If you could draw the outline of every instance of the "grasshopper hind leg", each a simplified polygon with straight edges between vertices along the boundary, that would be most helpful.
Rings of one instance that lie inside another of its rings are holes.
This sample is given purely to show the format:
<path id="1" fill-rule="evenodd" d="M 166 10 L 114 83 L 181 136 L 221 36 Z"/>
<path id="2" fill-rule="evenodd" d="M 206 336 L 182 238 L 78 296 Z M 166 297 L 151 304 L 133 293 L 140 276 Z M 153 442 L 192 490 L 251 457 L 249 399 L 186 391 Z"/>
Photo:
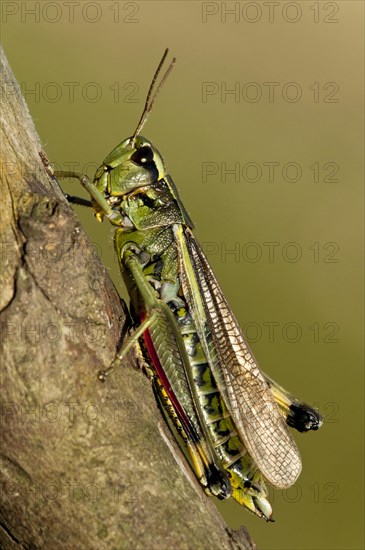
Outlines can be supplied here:
<path id="1" fill-rule="evenodd" d="M 172 432 L 176 431 L 179 437 L 184 441 L 196 476 L 199 482 L 203 487 L 207 495 L 212 496 L 216 496 L 222 500 L 229 498 L 232 492 L 231 487 L 228 480 L 222 476 L 222 472 L 213 464 L 205 465 L 201 457 L 202 452 L 199 446 L 199 442 L 194 441 L 188 436 L 181 423 L 160 381 L 155 377 L 152 381 L 152 385 L 155 397 L 159 408 L 167 424 Z"/>
<path id="2" fill-rule="evenodd" d="M 302 402 L 281 386 L 264 372 L 263 374 L 272 394 L 287 424 L 291 427 L 302 433 L 310 430 L 315 431 L 321 427 L 323 423 L 323 417 L 313 408 L 304 402 Z"/>
<path id="3" fill-rule="evenodd" d="M 139 339 L 148 328 L 153 324 L 156 319 L 155 313 L 154 315 L 153 313 L 145 319 L 131 335 L 122 345 L 118 351 L 114 359 L 108 368 L 104 370 L 99 371 L 98 375 L 99 381 L 105 382 L 107 377 L 116 367 L 120 366 L 123 360 L 126 356 L 132 347 L 137 343 Z"/>

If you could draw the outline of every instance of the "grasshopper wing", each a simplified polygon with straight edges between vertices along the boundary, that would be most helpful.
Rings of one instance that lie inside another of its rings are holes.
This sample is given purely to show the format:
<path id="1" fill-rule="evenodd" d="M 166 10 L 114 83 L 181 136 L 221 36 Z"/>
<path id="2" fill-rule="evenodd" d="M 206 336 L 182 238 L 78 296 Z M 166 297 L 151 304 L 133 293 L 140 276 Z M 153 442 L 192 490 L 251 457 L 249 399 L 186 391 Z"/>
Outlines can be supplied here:
<path id="1" fill-rule="evenodd" d="M 174 225 L 174 232 L 179 252 L 181 288 L 189 307 L 205 352 L 219 388 L 224 398 L 237 430 L 251 456 L 264 476 L 275 486 L 281 488 L 289 487 L 295 482 L 301 471 L 301 462 L 299 452 L 265 380 L 231 310 L 200 246 L 194 237 L 190 229 L 181 225 Z"/>

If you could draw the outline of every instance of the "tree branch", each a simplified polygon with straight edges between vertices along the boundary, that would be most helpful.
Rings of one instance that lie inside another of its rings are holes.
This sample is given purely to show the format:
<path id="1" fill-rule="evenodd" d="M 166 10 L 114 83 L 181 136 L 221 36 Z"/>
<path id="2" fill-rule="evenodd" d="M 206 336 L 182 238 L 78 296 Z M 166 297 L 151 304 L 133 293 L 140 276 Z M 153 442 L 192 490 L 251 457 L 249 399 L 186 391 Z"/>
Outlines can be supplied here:
<path id="1" fill-rule="evenodd" d="M 123 367 L 102 385 L 97 379 L 97 372 L 110 364 L 122 334 L 126 332 L 126 310 L 110 280 L 67 202 L 47 174 L 39 156 L 41 145 L 25 103 L 3 53 L 1 53 L 1 198 L 2 202 L 1 233 L 2 268 L 1 319 L 2 335 L 1 392 L 0 509 L 0 546 L 5 549 L 22 548 L 82 549 L 139 548 L 232 548 L 243 549 L 254 548 L 246 529 L 235 532 L 229 530 L 214 506 L 199 487 L 159 413 L 148 381 L 139 369 Z"/>

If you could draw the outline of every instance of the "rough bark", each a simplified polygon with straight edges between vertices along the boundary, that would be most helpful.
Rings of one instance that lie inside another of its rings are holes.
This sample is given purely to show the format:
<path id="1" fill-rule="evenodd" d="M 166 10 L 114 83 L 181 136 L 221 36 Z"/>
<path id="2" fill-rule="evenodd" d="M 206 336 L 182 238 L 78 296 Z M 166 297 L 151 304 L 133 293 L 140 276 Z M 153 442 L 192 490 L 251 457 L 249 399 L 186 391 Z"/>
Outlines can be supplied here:
<path id="1" fill-rule="evenodd" d="M 97 380 L 97 371 L 110 363 L 121 337 L 126 331 L 126 309 L 67 202 L 47 174 L 38 155 L 42 147 L 25 103 L 4 56 L 1 52 L 1 322 L 1 356 L 0 547 L 6 549 L 20 548 L 85 549 L 138 549 L 253 548 L 253 544 L 245 529 L 235 532 L 229 530 L 214 506 L 195 481 L 158 410 L 148 381 L 141 371 L 133 367 L 133 359 L 103 384 Z"/>

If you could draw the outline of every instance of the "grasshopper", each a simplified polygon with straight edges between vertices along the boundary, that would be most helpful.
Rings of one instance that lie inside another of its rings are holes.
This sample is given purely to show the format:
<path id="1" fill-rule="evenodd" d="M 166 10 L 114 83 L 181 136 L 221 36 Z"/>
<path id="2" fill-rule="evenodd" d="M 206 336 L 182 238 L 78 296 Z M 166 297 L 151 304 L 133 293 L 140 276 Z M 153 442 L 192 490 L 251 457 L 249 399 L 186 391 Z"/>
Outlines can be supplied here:
<path id="1" fill-rule="evenodd" d="M 91 181 L 86 175 L 73 172 L 55 172 L 55 177 L 77 178 L 91 197 L 91 201 L 68 196 L 71 202 L 92 206 L 99 222 L 106 218 L 115 228 L 114 242 L 121 270 L 131 301 L 131 312 L 136 329 L 118 352 L 109 368 L 99 373 L 99 378 L 104 381 L 109 373 L 121 363 L 132 346 L 138 345 L 149 365 L 148 370 L 158 402 L 178 430 L 187 447 L 195 473 L 207 493 L 222 499 L 231 497 L 260 517 L 272 521 L 272 510 L 269 502 L 266 481 L 278 488 L 289 488 L 296 480 L 301 470 L 300 456 L 287 424 L 301 432 L 319 429 L 323 418 L 313 409 L 290 394 L 260 370 L 201 248 L 194 236 L 192 223 L 159 151 L 141 132 L 159 92 L 175 62 L 174 57 L 156 88 L 156 83 L 167 55 L 166 49 L 155 73 L 148 92 L 143 112 L 133 135 L 124 140 L 107 156 Z"/>

